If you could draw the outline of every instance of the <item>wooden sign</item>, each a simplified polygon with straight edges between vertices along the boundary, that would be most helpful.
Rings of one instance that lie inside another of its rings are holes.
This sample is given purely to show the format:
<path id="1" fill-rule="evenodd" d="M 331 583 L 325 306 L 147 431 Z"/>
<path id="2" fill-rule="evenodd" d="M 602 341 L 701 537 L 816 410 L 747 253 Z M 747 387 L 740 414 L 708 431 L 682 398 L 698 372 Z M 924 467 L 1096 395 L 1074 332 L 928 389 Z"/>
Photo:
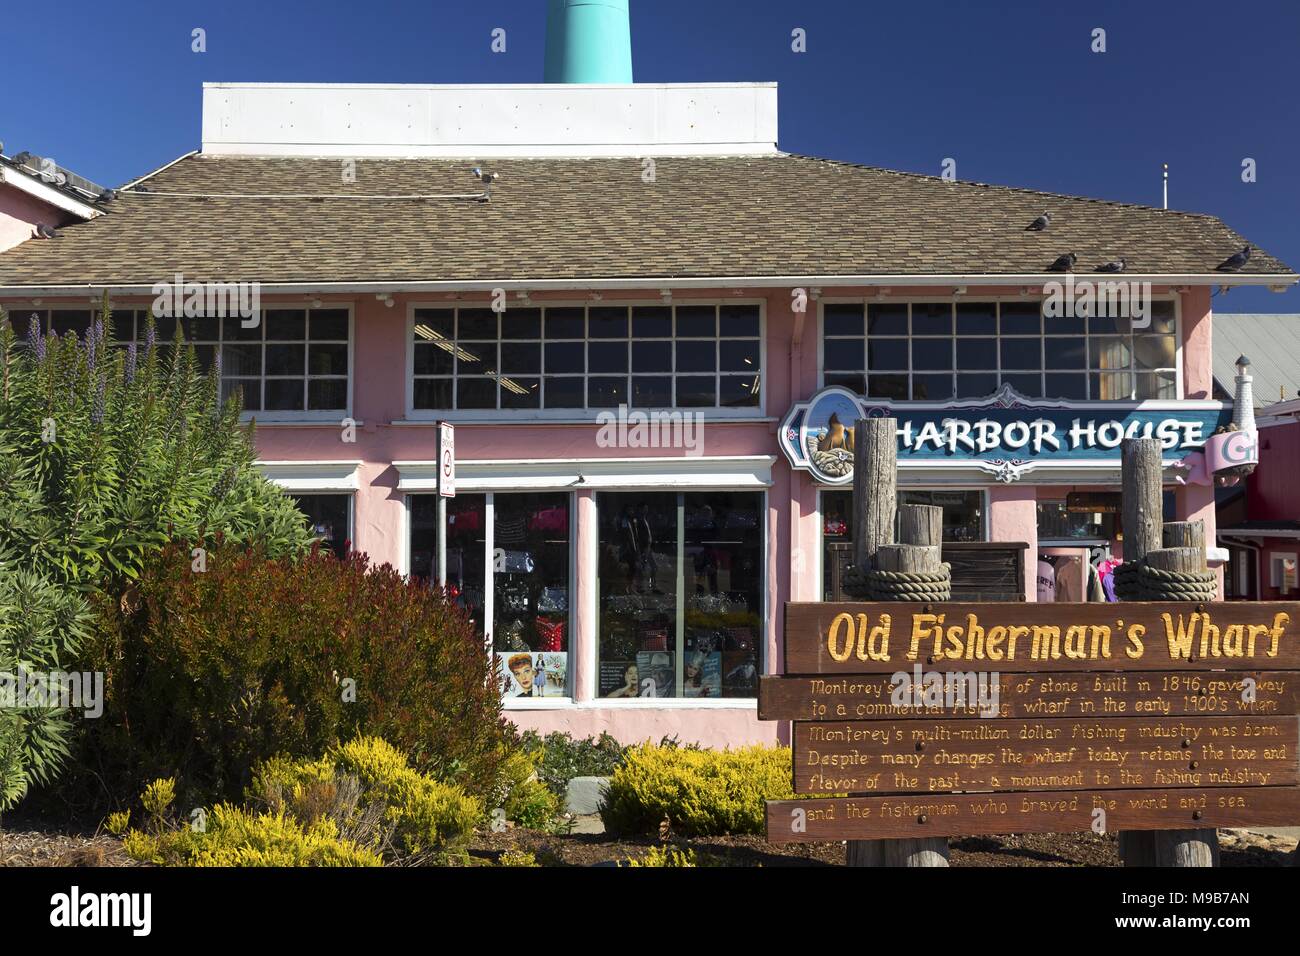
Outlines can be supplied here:
<path id="1" fill-rule="evenodd" d="M 761 677 L 759 686 L 758 715 L 760 720 L 832 721 L 837 720 L 998 717 L 1002 718 L 1061 717 L 1089 714 L 1104 716 L 1290 715 L 1300 713 L 1300 674 L 1285 671 L 1216 673 L 1156 672 L 1123 673 L 1089 672 L 1062 674 L 933 672 L 931 680 L 915 672 L 909 673 L 808 677 Z M 914 687 L 920 683 L 919 700 Z"/>
<path id="2" fill-rule="evenodd" d="M 812 603 L 787 603 L 784 636 L 786 675 L 891 673 L 920 664 L 931 670 L 1041 671 L 1300 670 L 1300 602 L 1025 604 Z"/>
<path id="3" fill-rule="evenodd" d="M 1300 780 L 1297 762 L 1300 722 L 1297 717 L 1263 718 L 1192 717 L 1147 719 L 1079 717 L 1070 719 L 882 722 L 876 721 L 795 723 L 793 736 L 795 792 L 814 795 L 918 792 L 1230 787 L 1296 785 Z"/>
<path id="4" fill-rule="evenodd" d="M 938 794 L 769 801 L 766 806 L 767 839 L 774 843 L 1025 833 L 1107 832 L 1212 827 L 1293 826 L 1300 818 L 1300 787 L 1261 787 L 1257 788 L 1164 790 L 1140 789 L 1117 791 L 1062 791 L 1015 794 Z"/>

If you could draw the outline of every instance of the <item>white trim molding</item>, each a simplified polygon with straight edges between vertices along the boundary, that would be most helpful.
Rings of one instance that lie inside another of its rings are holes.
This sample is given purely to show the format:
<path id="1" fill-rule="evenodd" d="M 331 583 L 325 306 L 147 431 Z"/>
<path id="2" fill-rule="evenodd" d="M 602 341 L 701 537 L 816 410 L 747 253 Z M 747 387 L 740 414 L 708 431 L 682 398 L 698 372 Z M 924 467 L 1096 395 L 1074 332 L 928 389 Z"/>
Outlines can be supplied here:
<path id="1" fill-rule="evenodd" d="M 269 481 L 287 491 L 302 492 L 351 492 L 359 489 L 358 472 L 361 460 L 344 461 L 256 461 L 256 466 Z"/>
<path id="2" fill-rule="evenodd" d="M 6 166 L 0 165 L 0 183 L 8 184 L 46 204 L 72 214 L 87 221 L 103 215 L 102 211 L 86 203 L 80 201 L 49 185 Z"/>
<path id="3" fill-rule="evenodd" d="M 473 460 L 457 462 L 457 490 L 470 492 L 590 489 L 702 490 L 715 489 L 736 490 L 769 488 L 772 484 L 771 468 L 777 459 L 774 455 L 754 456 L 701 456 L 524 460 Z M 438 462 L 426 461 L 393 461 L 399 473 L 398 490 L 405 492 L 428 492 L 437 490 Z"/>

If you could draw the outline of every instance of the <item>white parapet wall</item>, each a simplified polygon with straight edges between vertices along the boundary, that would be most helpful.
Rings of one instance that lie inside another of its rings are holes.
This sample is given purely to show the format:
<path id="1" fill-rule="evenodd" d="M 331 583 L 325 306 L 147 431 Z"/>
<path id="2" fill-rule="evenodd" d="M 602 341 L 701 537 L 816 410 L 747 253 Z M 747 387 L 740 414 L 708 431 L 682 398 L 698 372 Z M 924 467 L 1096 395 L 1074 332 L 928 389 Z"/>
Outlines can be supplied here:
<path id="1" fill-rule="evenodd" d="M 459 85 L 207 83 L 203 92 L 202 152 L 210 154 L 375 157 L 473 157 L 763 155 L 777 152 L 777 88 L 776 83 Z"/>

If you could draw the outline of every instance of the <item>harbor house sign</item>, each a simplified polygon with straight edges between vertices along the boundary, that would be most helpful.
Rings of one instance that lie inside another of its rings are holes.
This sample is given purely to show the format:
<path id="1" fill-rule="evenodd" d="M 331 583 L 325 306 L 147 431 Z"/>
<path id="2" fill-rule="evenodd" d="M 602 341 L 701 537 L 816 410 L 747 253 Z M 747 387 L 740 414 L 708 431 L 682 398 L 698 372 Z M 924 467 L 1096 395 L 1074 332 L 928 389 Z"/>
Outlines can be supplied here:
<path id="1" fill-rule="evenodd" d="M 1203 449 L 1207 440 L 1231 418 L 1231 404 L 1215 401 L 1075 402 L 1029 399 L 1005 384 L 995 394 L 979 399 L 942 402 L 892 402 L 865 398 L 839 386 L 829 387 L 793 407 L 782 422 L 780 443 L 793 467 L 808 471 L 825 484 L 846 484 L 852 481 L 854 453 L 854 424 L 859 418 L 894 417 L 898 424 L 898 459 L 900 472 L 923 472 L 929 481 L 997 480 L 1009 483 L 1031 474 L 1041 481 L 1101 480 L 1119 473 L 1121 443 L 1128 437 L 1156 438 L 1161 443 L 1165 465 L 1174 469 L 1178 480 L 1206 475 Z"/>

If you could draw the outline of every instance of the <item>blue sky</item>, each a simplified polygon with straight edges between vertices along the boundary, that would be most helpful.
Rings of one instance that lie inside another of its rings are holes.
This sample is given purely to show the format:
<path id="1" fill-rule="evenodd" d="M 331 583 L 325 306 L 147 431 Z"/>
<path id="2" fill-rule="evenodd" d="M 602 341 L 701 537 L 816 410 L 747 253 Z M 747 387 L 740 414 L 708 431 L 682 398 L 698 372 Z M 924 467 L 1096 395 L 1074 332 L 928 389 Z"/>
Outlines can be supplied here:
<path id="1" fill-rule="evenodd" d="M 635 79 L 650 82 L 779 80 L 781 147 L 789 151 L 937 175 L 944 157 L 955 158 L 959 178 L 1159 206 L 1161 162 L 1170 163 L 1170 207 L 1214 214 L 1294 267 L 1300 267 L 1300 97 L 1300 4 L 1293 0 L 1258 0 L 1237 4 L 1201 0 L 1056 3 L 1045 0 L 928 0 L 911 4 L 873 0 L 632 0 Z M 0 86 L 0 137 L 8 154 L 29 149 L 106 185 L 120 184 L 199 146 L 202 81 L 425 82 L 530 82 L 542 79 L 544 0 L 465 3 L 394 0 L 153 0 L 62 0 L 58 4 L 10 3 L 3 19 L 6 82 Z M 1300 291 L 1237 290 L 1215 302 L 1217 311 L 1300 311 Z M 507 30 L 507 53 L 492 54 L 489 35 L 496 26 Z M 1243 184 L 1240 165 L 1247 156 L 1257 161 L 1258 181 Z M 808 52 L 791 52 L 791 29 L 807 30 Z M 191 52 L 191 29 L 207 30 L 207 53 Z M 1090 52 L 1093 28 L 1106 29 L 1107 53 Z"/>

